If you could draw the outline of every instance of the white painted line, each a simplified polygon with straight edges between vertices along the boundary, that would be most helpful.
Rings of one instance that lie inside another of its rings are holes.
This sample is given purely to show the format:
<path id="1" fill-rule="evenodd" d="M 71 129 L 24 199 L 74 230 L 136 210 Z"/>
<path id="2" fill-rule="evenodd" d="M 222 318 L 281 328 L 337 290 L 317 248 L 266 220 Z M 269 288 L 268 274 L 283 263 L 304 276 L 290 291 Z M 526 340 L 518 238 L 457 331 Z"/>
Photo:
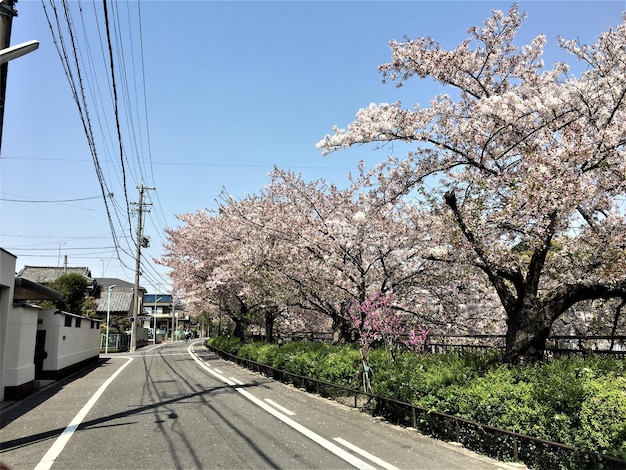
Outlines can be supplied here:
<path id="1" fill-rule="evenodd" d="M 337 445 L 314 432 L 275 409 L 242 388 L 238 387 L 234 389 L 243 396 L 264 410 L 306 437 L 312 440 L 349 464 L 361 470 L 377 470 L 373 466 L 353 455 Z M 227 384 L 233 386 L 237 384 L 230 379 L 220 374 L 209 368 L 192 354 L 189 355 L 210 374 Z"/>
<path id="2" fill-rule="evenodd" d="M 235 378 L 231 377 L 229 378 L 234 382 L 239 385 L 244 385 L 244 382 L 241 381 Z"/>
<path id="3" fill-rule="evenodd" d="M 223 374 L 223 372 L 219 369 L 215 368 L 214 370 L 219 374 Z"/>
<path id="4" fill-rule="evenodd" d="M 290 416 L 296 415 L 295 414 L 295 413 L 282 406 L 270 399 L 266 398 L 265 401 L 281 411 L 286 414 Z"/>
<path id="5" fill-rule="evenodd" d="M 398 468 L 379 458 L 341 438 L 334 438 L 335 441 L 348 448 L 354 452 L 364 457 L 382 467 L 388 470 L 399 470 Z"/>
<path id="6" fill-rule="evenodd" d="M 40 461 L 35 468 L 35 470 L 46 470 L 50 469 L 59 455 L 87 414 L 108 387 L 122 371 L 122 370 L 132 362 L 133 358 L 127 357 L 123 357 L 128 360 L 110 377 L 104 382 L 96 392 L 77 414 Z"/>
<path id="7" fill-rule="evenodd" d="M 140 356 L 143 358 L 152 357 L 156 357 L 177 356 L 187 356 L 187 353 L 182 352 L 178 353 L 172 352 L 173 353 L 157 354 L 148 354 L 148 351 Z M 109 357 L 109 358 L 113 357 L 117 357 L 119 356 L 115 356 L 109 355 L 110 356 L 102 355 L 104 357 Z"/>

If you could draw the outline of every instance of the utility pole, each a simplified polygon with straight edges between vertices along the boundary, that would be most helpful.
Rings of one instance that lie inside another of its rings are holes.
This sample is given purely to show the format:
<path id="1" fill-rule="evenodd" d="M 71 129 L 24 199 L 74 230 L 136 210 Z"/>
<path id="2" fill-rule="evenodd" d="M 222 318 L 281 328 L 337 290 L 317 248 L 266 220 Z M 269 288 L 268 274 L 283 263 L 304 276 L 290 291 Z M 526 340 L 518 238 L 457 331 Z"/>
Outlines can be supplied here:
<path id="1" fill-rule="evenodd" d="M 134 352 L 136 350 L 137 342 L 137 323 L 138 315 L 143 300 L 139 298 L 139 286 L 141 270 L 141 247 L 146 248 L 149 246 L 148 239 L 143 237 L 143 215 L 144 211 L 149 211 L 149 209 L 143 207 L 151 205 L 151 204 L 143 202 L 144 193 L 149 190 L 154 190 L 157 188 L 148 188 L 142 185 L 139 188 L 138 217 L 137 237 L 136 246 L 136 261 L 135 274 L 134 295 L 133 316 L 131 320 L 131 337 L 130 352 Z"/>
<path id="2" fill-rule="evenodd" d="M 8 49 L 10 41 L 13 17 L 17 16 L 17 10 L 13 7 L 17 0 L 0 0 L 0 50 Z M 8 62 L 0 64 L 0 146 L 1 148 L 2 136 L 2 132 L 4 115 L 8 68 Z"/>

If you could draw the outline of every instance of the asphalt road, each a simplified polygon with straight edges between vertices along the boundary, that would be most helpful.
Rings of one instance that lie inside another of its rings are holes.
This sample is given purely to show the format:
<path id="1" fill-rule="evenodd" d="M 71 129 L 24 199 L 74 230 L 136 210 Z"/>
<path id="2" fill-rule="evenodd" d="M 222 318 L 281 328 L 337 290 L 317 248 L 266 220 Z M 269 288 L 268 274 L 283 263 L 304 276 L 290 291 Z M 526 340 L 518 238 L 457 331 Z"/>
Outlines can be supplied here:
<path id="1" fill-rule="evenodd" d="M 13 469 L 270 469 L 494 469 L 511 467 L 453 446 L 423 436 L 413 431 L 394 426 L 329 400 L 314 396 L 251 372 L 218 358 L 197 342 L 170 343 L 144 348 L 133 353 L 106 356 L 100 365 L 68 380 L 50 385 L 34 395 L 3 409 L 0 416 L 0 461 Z"/>

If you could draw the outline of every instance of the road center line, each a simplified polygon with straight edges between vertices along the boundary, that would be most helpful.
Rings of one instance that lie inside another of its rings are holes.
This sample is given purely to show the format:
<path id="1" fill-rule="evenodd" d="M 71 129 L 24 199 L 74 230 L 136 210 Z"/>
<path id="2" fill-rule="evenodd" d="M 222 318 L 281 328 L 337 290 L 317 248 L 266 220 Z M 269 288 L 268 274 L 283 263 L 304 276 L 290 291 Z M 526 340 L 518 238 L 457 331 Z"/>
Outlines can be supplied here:
<path id="1" fill-rule="evenodd" d="M 132 362 L 133 358 L 123 357 L 128 360 L 110 377 L 106 380 L 73 419 L 70 423 L 56 440 L 35 468 L 35 470 L 49 470 L 52 466 L 59 455 L 87 414 L 107 388 L 123 370 L 127 366 Z"/>
<path id="2" fill-rule="evenodd" d="M 362 470 L 377 470 L 373 466 L 353 455 L 332 442 L 307 428 L 256 397 L 247 391 L 240 387 L 235 387 L 236 391 L 249 400 L 281 421 L 311 440 L 315 442 L 351 465 Z M 212 369 L 208 367 L 193 354 L 192 354 L 190 345 L 189 350 L 190 356 L 203 368 L 210 374 L 227 384 L 233 386 L 237 385 L 234 381 L 217 373 Z"/>

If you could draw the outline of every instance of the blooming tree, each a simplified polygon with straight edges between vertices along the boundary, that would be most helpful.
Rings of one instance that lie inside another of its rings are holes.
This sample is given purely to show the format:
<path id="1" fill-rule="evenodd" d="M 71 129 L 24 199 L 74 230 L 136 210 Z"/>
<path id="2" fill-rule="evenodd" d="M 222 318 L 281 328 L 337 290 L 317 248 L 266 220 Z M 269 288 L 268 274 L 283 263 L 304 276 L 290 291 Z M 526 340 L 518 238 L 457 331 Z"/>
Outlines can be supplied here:
<path id="1" fill-rule="evenodd" d="M 264 314 L 267 335 L 271 336 L 272 324 L 276 321 L 282 330 L 300 327 L 327 332 L 329 320 L 337 342 L 349 338 L 351 327 L 346 318 L 353 298 L 362 302 L 380 292 L 393 293 L 396 300 L 394 308 L 427 324 L 446 325 L 441 319 L 436 292 L 441 287 L 429 271 L 433 263 L 428 258 L 431 248 L 424 252 L 421 240 L 433 237 L 426 236 L 431 218 L 417 206 L 402 207 L 401 199 L 390 200 L 377 189 L 372 191 L 367 174 L 361 171 L 348 188 L 343 190 L 322 181 L 306 182 L 292 172 L 275 170 L 268 185 L 259 194 L 236 200 L 225 193 L 221 197 L 219 210 L 214 213 L 202 212 L 178 216 L 185 225 L 168 233 L 167 255 L 159 261 L 171 268 L 175 284 L 188 303 L 195 303 L 201 311 L 202 302 L 219 306 L 241 328 L 260 323 L 259 316 Z"/>
<path id="2" fill-rule="evenodd" d="M 359 338 L 360 343 L 367 354 L 372 346 L 377 343 L 383 343 L 389 350 L 393 360 L 395 346 L 401 345 L 416 351 L 423 351 L 428 341 L 429 330 L 424 329 L 419 325 L 414 325 L 407 316 L 394 309 L 395 296 L 391 294 L 384 294 L 377 291 L 373 297 L 361 302 L 354 299 L 348 313 L 348 317 Z"/>
<path id="3" fill-rule="evenodd" d="M 385 79 L 403 86 L 411 77 L 431 78 L 454 93 L 436 96 L 427 107 L 403 108 L 401 103 L 373 105 L 361 110 L 347 129 L 337 129 L 317 144 L 324 154 L 358 144 L 397 141 L 419 144 L 402 160 L 390 159 L 381 169 L 380 182 L 387 192 L 405 193 L 419 188 L 450 231 L 448 249 L 431 257 L 443 263 L 464 263 L 472 273 L 479 271 L 497 295 L 506 315 L 506 361 L 542 359 L 546 339 L 555 320 L 576 303 L 586 300 L 626 297 L 626 226 L 622 205 L 626 191 L 626 15 L 623 24 L 600 35 L 595 44 L 585 45 L 560 39 L 560 46 L 589 67 L 579 77 L 571 76 L 567 64 L 557 62 L 551 70 L 543 70 L 542 54 L 545 38 L 542 34 L 520 49 L 513 42 L 525 16 L 513 5 L 506 14 L 495 10 L 482 27 L 469 28 L 469 38 L 451 50 L 445 50 L 432 38 L 391 42 L 392 60 L 378 67 Z M 425 185 L 434 186 L 436 176 L 440 184 L 428 192 Z"/>
<path id="4" fill-rule="evenodd" d="M 395 298 L 394 294 L 384 294 L 380 291 L 375 293 L 373 297 L 360 302 L 354 298 L 347 315 L 351 325 L 357 334 L 360 345 L 362 375 L 365 393 L 371 392 L 371 371 L 369 363 L 369 356 L 372 346 L 378 343 L 383 343 L 388 349 L 391 355 L 392 361 L 395 360 L 395 349 L 397 345 L 401 344 L 415 351 L 423 351 L 427 345 L 429 331 L 418 325 L 413 328 L 406 316 L 393 309 Z"/>
<path id="5" fill-rule="evenodd" d="M 214 305 L 221 316 L 222 313 L 236 325 L 233 334 L 237 337 L 243 338 L 244 333 L 259 310 L 274 311 L 270 309 L 264 309 L 269 302 L 262 288 L 262 265 L 259 252 L 255 243 L 256 238 L 243 231 L 246 227 L 233 223 L 233 218 L 225 214 L 213 215 L 203 211 L 185 214 L 177 216 L 185 224 L 179 228 L 167 230 L 168 241 L 165 256 L 157 262 L 171 268 L 171 276 L 177 296 L 185 300 L 185 303 L 199 311 L 205 311 L 207 305 Z"/>
<path id="6" fill-rule="evenodd" d="M 427 285 L 426 272 L 430 262 L 422 256 L 419 238 L 422 233 L 419 225 L 423 219 L 414 211 L 398 211 L 398 204 L 382 200 L 379 194 L 367 190 L 367 175 L 361 174 L 348 189 L 341 190 L 322 181 L 306 182 L 292 172 L 276 171 L 273 175 L 271 184 L 264 189 L 264 198 L 277 206 L 270 216 L 263 217 L 265 229 L 281 241 L 281 258 L 275 258 L 274 276 L 281 276 L 283 286 L 292 292 L 291 305 L 325 314 L 333 320 L 337 340 L 347 339 L 350 328 L 345 319 L 353 298 L 363 302 L 377 292 L 392 292 L 397 296 L 398 305 L 414 315 L 426 313 L 415 304 L 420 285 Z"/>

